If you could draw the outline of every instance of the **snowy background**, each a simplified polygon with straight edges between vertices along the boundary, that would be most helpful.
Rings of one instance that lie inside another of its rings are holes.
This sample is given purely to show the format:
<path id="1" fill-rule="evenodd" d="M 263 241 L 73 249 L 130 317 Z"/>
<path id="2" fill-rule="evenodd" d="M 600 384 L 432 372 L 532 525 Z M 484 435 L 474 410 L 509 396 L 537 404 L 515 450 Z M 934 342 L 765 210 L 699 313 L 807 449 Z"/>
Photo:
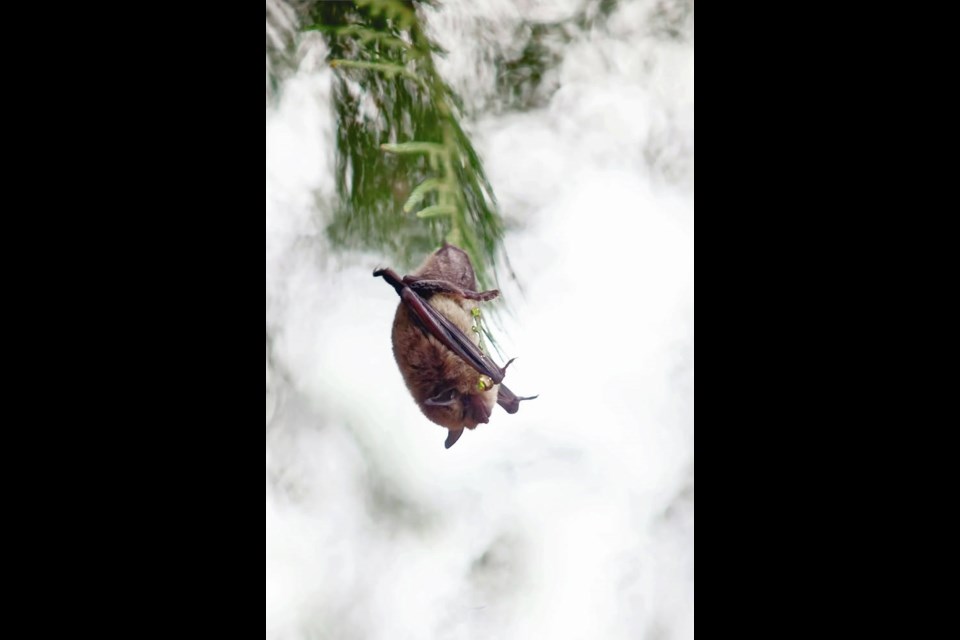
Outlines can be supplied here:
<path id="1" fill-rule="evenodd" d="M 268 106 L 266 121 L 266 634 L 268 638 L 392 639 L 465 638 L 694 638 L 694 201 L 693 193 L 694 69 L 692 2 L 622 1 L 600 27 L 581 31 L 555 49 L 559 60 L 539 88 L 536 108 L 506 111 L 497 101 L 492 56 L 516 46 L 523 23 L 559 21 L 598 3 L 587 0 L 451 0 L 423 13 L 431 33 L 450 53 L 438 66 L 473 114 L 466 123 L 510 227 L 505 246 L 525 293 L 501 275 L 501 286 L 513 309 L 498 334 L 504 354 L 518 357 L 506 379 L 518 395 L 541 394 L 512 417 L 496 407 L 489 423 L 467 432 L 450 451 L 442 447 L 446 431 L 424 419 L 407 392 L 391 354 L 390 327 L 398 297 L 371 270 L 386 263 L 382 255 L 332 255 L 322 234 L 326 213 L 317 203 L 334 197 L 332 86 L 321 39 L 307 40 L 298 70 L 282 84 L 279 103 Z"/>

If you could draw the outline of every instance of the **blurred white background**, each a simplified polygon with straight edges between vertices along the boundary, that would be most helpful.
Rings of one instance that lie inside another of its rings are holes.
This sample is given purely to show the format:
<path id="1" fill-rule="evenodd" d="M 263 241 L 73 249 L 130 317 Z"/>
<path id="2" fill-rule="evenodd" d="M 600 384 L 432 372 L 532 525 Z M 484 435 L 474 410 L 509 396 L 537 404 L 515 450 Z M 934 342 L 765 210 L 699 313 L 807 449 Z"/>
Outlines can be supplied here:
<path id="1" fill-rule="evenodd" d="M 513 307 L 498 335 L 505 355 L 518 357 L 505 380 L 518 395 L 541 394 L 512 417 L 496 407 L 490 423 L 467 432 L 450 451 L 442 447 L 446 431 L 424 419 L 407 392 L 391 354 L 390 330 L 397 294 L 370 272 L 387 261 L 380 255 L 333 256 L 324 243 L 322 199 L 334 197 L 332 88 L 321 39 L 304 47 L 300 69 L 283 84 L 278 104 L 266 108 L 266 304 L 268 335 L 266 419 L 266 632 L 268 638 L 508 638 L 694 638 L 694 267 L 693 212 L 694 66 L 692 1 L 622 0 L 601 27 L 579 31 L 557 51 L 562 59 L 542 84 L 542 106 L 523 112 L 505 112 L 496 105 L 492 54 L 516 46 L 516 31 L 523 21 L 553 21 L 598 4 L 587 0 L 448 0 L 424 13 L 431 34 L 450 52 L 439 67 L 474 116 L 467 124 L 509 225 L 505 246 L 525 293 L 501 274 L 501 287 Z M 679 37 L 664 27 L 677 23 Z"/>

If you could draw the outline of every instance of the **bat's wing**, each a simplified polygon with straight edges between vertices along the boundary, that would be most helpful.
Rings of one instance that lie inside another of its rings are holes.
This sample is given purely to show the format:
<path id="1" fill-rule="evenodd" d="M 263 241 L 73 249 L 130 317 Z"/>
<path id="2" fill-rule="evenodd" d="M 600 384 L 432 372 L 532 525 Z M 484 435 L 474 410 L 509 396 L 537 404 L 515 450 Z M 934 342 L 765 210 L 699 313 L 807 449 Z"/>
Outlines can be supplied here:
<path id="1" fill-rule="evenodd" d="M 512 414 L 518 411 L 520 401 L 538 397 L 519 397 L 501 384 L 507 367 L 500 368 L 487 356 L 457 327 L 435 309 L 410 286 L 417 287 L 425 284 L 428 291 L 440 291 L 443 283 L 436 281 L 419 281 L 409 277 L 401 279 L 391 269 L 378 269 L 373 275 L 383 277 L 398 293 L 403 301 L 428 332 L 472 367 L 479 373 L 489 376 L 495 384 L 500 384 L 497 401 L 507 412 Z M 451 431 L 446 444 L 448 449 L 458 439 L 460 434 Z M 491 292 L 470 292 L 473 299 L 486 299 Z M 442 289 L 446 292 L 464 294 L 462 290 Z"/>
<path id="2" fill-rule="evenodd" d="M 401 293 L 401 298 L 413 312 L 430 334 L 474 368 L 477 372 L 488 376 L 498 385 L 503 379 L 503 371 L 471 341 L 463 332 L 429 304 L 418 294 L 406 286 Z"/>
<path id="3" fill-rule="evenodd" d="M 434 308 L 422 297 L 402 280 L 390 269 L 374 271 L 374 276 L 381 276 L 395 288 L 403 301 L 427 331 L 481 374 L 488 375 L 497 385 L 503 380 L 503 370 L 499 367 L 487 356 L 458 328 Z M 431 288 L 435 288 L 435 281 L 431 281 Z"/>

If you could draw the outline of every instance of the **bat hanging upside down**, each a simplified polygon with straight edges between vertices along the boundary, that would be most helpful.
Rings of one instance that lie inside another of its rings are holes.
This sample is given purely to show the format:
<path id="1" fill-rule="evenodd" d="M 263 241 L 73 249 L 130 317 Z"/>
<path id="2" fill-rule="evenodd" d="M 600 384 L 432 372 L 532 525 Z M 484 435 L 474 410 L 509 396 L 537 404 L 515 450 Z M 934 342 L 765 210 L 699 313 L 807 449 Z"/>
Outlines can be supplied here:
<path id="1" fill-rule="evenodd" d="M 415 273 L 401 278 L 391 269 L 377 269 L 372 275 L 381 277 L 395 289 L 401 298 L 395 316 L 392 333 L 393 352 L 406 385 L 426 417 L 449 430 L 444 446 L 449 449 L 460 437 L 464 428 L 473 429 L 480 423 L 487 423 L 496 402 L 509 413 L 517 413 L 520 401 L 537 397 L 518 397 L 501 383 L 509 362 L 501 369 L 478 347 L 479 335 L 473 330 L 472 313 L 478 301 L 492 300 L 500 293 L 496 290 L 477 292 L 475 274 L 467 254 L 453 245 L 446 244 L 431 255 Z"/>

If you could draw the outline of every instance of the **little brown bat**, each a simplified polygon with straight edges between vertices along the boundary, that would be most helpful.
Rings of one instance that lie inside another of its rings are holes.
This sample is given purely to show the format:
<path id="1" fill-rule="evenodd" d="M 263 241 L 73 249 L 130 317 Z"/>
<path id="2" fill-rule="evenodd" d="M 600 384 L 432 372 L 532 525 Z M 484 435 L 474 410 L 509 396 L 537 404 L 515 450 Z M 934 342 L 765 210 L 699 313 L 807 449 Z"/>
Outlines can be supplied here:
<path id="1" fill-rule="evenodd" d="M 384 278 L 402 298 L 395 315 L 392 332 L 393 352 L 404 381 L 417 404 L 428 419 L 449 430 L 444 446 L 449 449 L 461 436 L 464 428 L 473 429 L 480 423 L 488 423 L 494 404 L 498 403 L 509 413 L 517 413 L 520 401 L 537 397 L 518 397 L 501 383 L 510 361 L 501 369 L 479 347 L 479 335 L 473 330 L 472 311 L 479 301 L 491 300 L 500 294 L 497 290 L 478 292 L 474 270 L 467 254 L 453 245 L 446 244 L 433 253 L 417 271 L 401 279 L 392 269 L 377 269 L 372 275 Z"/>

